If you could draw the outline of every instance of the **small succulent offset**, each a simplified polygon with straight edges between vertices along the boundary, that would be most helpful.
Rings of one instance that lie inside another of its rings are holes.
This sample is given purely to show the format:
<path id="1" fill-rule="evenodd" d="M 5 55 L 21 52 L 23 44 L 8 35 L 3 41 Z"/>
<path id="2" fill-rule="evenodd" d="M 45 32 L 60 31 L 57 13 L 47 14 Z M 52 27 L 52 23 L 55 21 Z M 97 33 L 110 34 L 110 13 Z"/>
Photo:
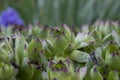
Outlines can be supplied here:
<path id="1" fill-rule="evenodd" d="M 90 27 L 86 26 L 84 27 L 75 35 L 73 31 L 71 31 L 69 27 L 65 24 L 60 27 L 49 28 L 45 27 L 31 27 L 24 29 L 20 32 L 14 33 L 12 28 L 1 28 L 0 35 L 0 80 L 119 80 L 120 78 L 120 28 L 118 23 L 110 22 L 106 22 L 103 24 L 99 24 L 97 23 Z M 11 31 L 8 34 L 7 31 Z"/>
<path id="2" fill-rule="evenodd" d="M 25 25 L 24 24 L 23 20 L 22 20 L 17 12 L 17 11 L 10 7 L 7 8 L 7 9 L 1 12 L 0 17 L 0 26 L 3 26 L 8 27 L 10 25 L 15 25 L 15 24 L 19 26 L 21 25 Z"/>

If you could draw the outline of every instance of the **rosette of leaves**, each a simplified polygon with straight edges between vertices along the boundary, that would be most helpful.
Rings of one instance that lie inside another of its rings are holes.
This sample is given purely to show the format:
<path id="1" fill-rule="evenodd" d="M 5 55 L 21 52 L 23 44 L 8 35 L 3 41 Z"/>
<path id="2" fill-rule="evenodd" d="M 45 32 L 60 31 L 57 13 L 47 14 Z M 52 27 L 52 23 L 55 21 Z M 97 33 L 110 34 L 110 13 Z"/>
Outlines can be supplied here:
<path id="1" fill-rule="evenodd" d="M 7 80 L 5 79 L 10 80 L 11 80 L 15 78 L 14 69 L 12 65 L 10 64 L 11 56 L 10 49 L 7 43 L 9 42 L 7 42 L 8 40 L 3 37 L 1 37 L 0 46 L 0 79 L 3 80 Z M 9 73 L 8 74 L 8 72 L 9 72 Z"/>
<path id="2" fill-rule="evenodd" d="M 45 69 L 45 67 L 47 63 L 47 61 L 44 55 L 43 56 L 42 44 L 40 40 L 39 39 L 39 38 L 35 39 L 32 39 L 30 43 L 29 43 L 27 47 L 27 45 L 25 46 L 24 44 L 24 48 L 28 48 L 24 51 L 26 51 L 27 55 L 23 60 L 24 60 L 23 63 L 24 64 L 20 64 L 24 67 L 22 67 L 23 69 L 19 72 L 22 74 L 18 75 L 20 74 L 17 75 L 21 77 L 21 79 L 32 80 L 41 80 L 42 78 L 42 71 L 46 70 Z M 22 75 L 24 71 L 24 74 L 25 72 L 24 76 Z M 28 76 L 30 77 L 25 77 Z"/>
<path id="3" fill-rule="evenodd" d="M 120 68 L 118 67 L 120 67 L 119 62 L 120 64 L 120 60 L 118 59 L 120 59 L 118 53 L 110 53 L 107 49 L 104 54 L 106 55 L 104 56 L 105 58 L 102 57 L 103 55 L 100 56 L 100 54 L 96 53 L 93 55 L 92 56 L 88 62 L 87 61 L 86 66 L 88 66 L 87 75 L 86 73 L 85 80 L 91 79 L 92 80 L 97 80 L 95 79 L 100 80 L 104 80 L 102 79 L 111 80 L 118 80 L 119 78 L 119 72 Z"/>
<path id="4" fill-rule="evenodd" d="M 118 34 L 120 32 L 119 28 L 119 24 L 117 22 L 109 21 L 106 22 L 100 21 L 96 22 L 95 24 L 88 28 L 90 30 L 88 31 L 92 33 L 91 34 L 95 39 L 95 47 L 102 46 L 104 44 L 108 44 L 106 43 L 112 40 L 113 31 L 116 31 Z"/>
<path id="5" fill-rule="evenodd" d="M 13 37 L 1 37 L 0 46 L 0 65 L 1 63 L 0 68 L 0 79 L 5 80 L 15 80 L 13 79 L 22 80 L 41 80 L 42 78 L 42 71 L 45 70 L 44 64 L 43 63 L 45 62 L 45 58 L 42 57 L 44 57 L 42 53 L 43 52 L 38 53 L 37 50 L 41 48 L 36 47 L 41 45 L 37 45 L 35 41 L 34 40 L 32 41 L 28 44 L 25 39 L 21 34 L 15 34 L 15 36 Z M 41 56 L 37 55 L 39 57 L 36 57 L 36 54 L 40 54 L 40 55 Z M 37 48 L 35 52 L 34 49 L 36 48 Z M 39 58 L 40 59 L 35 59 L 35 58 Z"/>
<path id="6" fill-rule="evenodd" d="M 85 78 L 85 80 L 89 80 L 88 79 L 92 80 L 96 80 L 96 79 L 100 80 L 107 79 L 109 72 L 110 70 L 111 72 L 111 70 L 107 63 L 106 62 L 106 58 L 104 59 L 102 54 L 103 54 L 104 50 L 102 53 L 101 49 L 102 48 L 97 48 L 95 52 L 91 54 L 90 55 L 89 59 L 86 64 L 85 66 L 88 67 L 87 72 Z"/>
<path id="7" fill-rule="evenodd" d="M 48 73 L 43 73 L 43 80 L 57 80 L 57 79 L 61 80 L 65 79 L 66 80 L 75 80 L 73 79 L 78 80 L 83 80 L 86 74 L 87 68 L 88 67 L 77 68 L 79 69 L 75 70 L 74 66 L 70 59 L 65 58 L 61 57 L 55 57 L 53 60 L 49 61 L 49 63 L 47 68 L 47 72 Z M 46 74 L 46 76 L 44 75 Z"/>
<path id="8" fill-rule="evenodd" d="M 69 28 L 67 26 L 66 29 L 62 30 L 64 28 L 56 28 L 58 27 L 54 28 L 51 29 L 49 38 L 42 43 L 44 43 L 43 47 L 44 45 L 45 52 L 50 52 L 48 53 L 52 55 L 49 56 L 53 56 L 57 55 L 61 56 L 65 55 L 64 52 L 64 50 L 68 45 L 72 47 L 70 48 L 74 48 L 74 43 L 73 45 L 74 41 L 74 34 L 72 33 L 71 32 Z"/>
<path id="9" fill-rule="evenodd" d="M 120 64 L 120 60 L 119 55 L 120 57 L 120 52 L 119 45 L 114 41 L 116 40 L 111 41 L 113 42 L 108 42 L 108 44 L 104 45 L 101 47 L 101 46 L 96 48 L 94 52 L 91 54 L 90 55 L 89 59 L 86 64 L 86 65 L 88 68 L 87 75 L 86 73 L 85 80 L 91 79 L 92 80 L 97 80 L 95 79 L 100 80 L 104 80 L 102 79 L 111 80 L 118 80 L 119 78 Z M 114 37 L 112 38 L 114 39 Z"/>
<path id="10" fill-rule="evenodd" d="M 78 33 L 76 37 L 75 34 L 71 31 L 67 25 L 61 25 L 64 27 L 56 27 L 51 29 L 50 34 L 48 38 L 46 40 L 42 41 L 45 55 L 48 59 L 53 59 L 55 55 L 56 56 L 69 57 L 71 59 L 78 62 L 86 62 L 89 55 L 88 56 L 88 52 L 90 52 L 93 50 L 90 47 L 92 42 L 94 41 L 94 38 L 90 35 L 87 33 Z"/>

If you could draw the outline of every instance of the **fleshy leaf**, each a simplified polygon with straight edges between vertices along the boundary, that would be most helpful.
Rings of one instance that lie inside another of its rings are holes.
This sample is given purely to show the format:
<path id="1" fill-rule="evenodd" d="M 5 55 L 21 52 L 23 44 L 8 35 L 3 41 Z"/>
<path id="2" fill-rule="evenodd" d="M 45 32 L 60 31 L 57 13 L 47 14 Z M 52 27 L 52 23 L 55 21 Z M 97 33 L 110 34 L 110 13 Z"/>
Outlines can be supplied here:
<path id="1" fill-rule="evenodd" d="M 89 55 L 86 53 L 81 51 L 75 50 L 71 53 L 70 57 L 73 61 L 74 60 L 78 62 L 86 62 L 88 59 Z"/>

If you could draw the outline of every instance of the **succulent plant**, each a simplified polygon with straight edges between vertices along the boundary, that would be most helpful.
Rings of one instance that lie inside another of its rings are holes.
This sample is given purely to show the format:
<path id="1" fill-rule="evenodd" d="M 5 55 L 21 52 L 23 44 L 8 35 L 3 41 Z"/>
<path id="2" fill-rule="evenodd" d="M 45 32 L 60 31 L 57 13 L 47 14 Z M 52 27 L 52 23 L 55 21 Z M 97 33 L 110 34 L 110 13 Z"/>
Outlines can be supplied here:
<path id="1" fill-rule="evenodd" d="M 6 27 L 8 28 L 1 27 L 0 36 L 0 79 L 3 80 L 119 80 L 120 78 L 120 73 L 119 75 L 120 67 L 120 39 L 119 35 L 120 33 L 119 28 L 119 24 L 114 22 L 110 23 L 111 22 L 107 22 L 100 24 L 97 23 L 90 27 L 86 26 L 83 26 L 80 31 L 76 34 L 74 34 L 78 31 L 72 31 L 68 26 L 64 24 L 59 27 L 54 27 L 45 29 L 45 33 L 43 33 L 44 31 L 44 27 L 31 27 L 33 26 L 24 29 L 18 30 L 13 27 Z"/>

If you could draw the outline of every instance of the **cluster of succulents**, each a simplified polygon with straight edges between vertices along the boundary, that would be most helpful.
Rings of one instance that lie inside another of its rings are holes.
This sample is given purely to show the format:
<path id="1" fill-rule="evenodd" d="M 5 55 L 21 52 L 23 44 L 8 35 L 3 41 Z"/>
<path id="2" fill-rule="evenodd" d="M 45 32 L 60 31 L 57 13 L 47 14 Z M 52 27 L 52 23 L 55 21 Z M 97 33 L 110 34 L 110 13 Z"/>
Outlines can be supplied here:
<path id="1" fill-rule="evenodd" d="M 71 29 L 66 25 L 64 24 L 58 27 L 51 27 L 43 26 L 45 27 L 37 26 L 22 27 L 16 26 L 12 27 L 1 27 L 0 30 L 0 80 L 119 80 L 120 78 L 120 36 L 119 38 L 120 32 L 120 27 L 119 23 L 110 21 L 106 22 L 98 22 L 91 26 L 84 26 L 80 28 L 80 29 L 76 31 Z"/>

